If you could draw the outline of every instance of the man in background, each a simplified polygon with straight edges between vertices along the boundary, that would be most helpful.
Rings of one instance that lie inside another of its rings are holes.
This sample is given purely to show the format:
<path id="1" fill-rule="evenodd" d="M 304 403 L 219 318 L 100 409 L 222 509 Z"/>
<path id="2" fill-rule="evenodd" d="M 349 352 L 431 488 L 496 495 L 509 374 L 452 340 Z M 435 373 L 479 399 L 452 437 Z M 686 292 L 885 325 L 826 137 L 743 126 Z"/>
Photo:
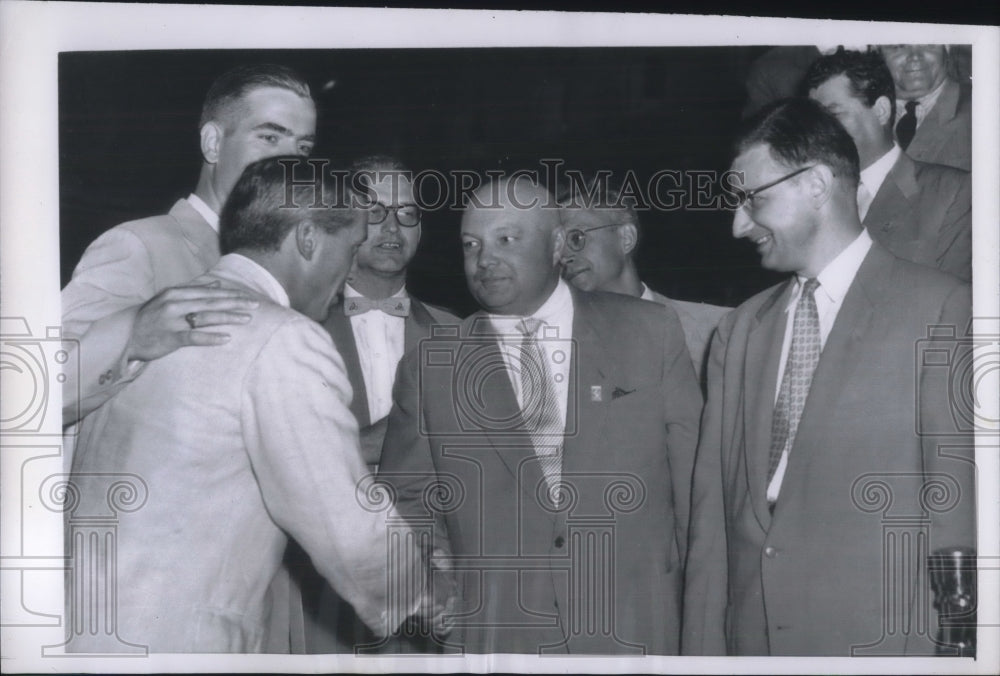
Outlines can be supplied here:
<path id="1" fill-rule="evenodd" d="M 915 160 L 946 165 L 967 171 L 972 171 L 971 85 L 961 84 L 949 77 L 949 50 L 946 45 L 918 44 L 881 45 L 880 50 L 890 71 L 896 87 L 896 119 L 895 134 L 900 147 Z"/>
<path id="2" fill-rule="evenodd" d="M 620 187 L 591 176 L 582 186 L 566 187 L 559 193 L 558 200 L 563 207 L 562 216 L 566 236 L 561 260 L 564 278 L 577 288 L 584 291 L 603 291 L 628 295 L 670 306 L 678 314 L 694 367 L 700 382 L 703 378 L 711 336 L 719 322 L 730 309 L 707 304 L 674 300 L 652 290 L 640 280 L 635 260 L 640 238 L 640 222 L 635 209 L 623 200 Z M 582 193 L 592 200 L 588 205 L 582 198 Z"/>
<path id="3" fill-rule="evenodd" d="M 913 160 L 893 140 L 895 113 L 895 85 L 883 59 L 876 53 L 843 52 L 822 57 L 812 65 L 803 81 L 803 90 L 835 116 L 854 140 L 859 155 L 861 171 L 858 192 L 858 208 L 862 223 L 872 237 L 896 256 L 946 271 L 966 281 L 971 280 L 972 267 L 971 214 L 971 181 L 968 173 L 957 169 Z"/>
<path id="4" fill-rule="evenodd" d="M 73 424 L 108 400 L 146 364 L 186 345 L 221 345 L 229 339 L 228 334 L 211 329 L 220 325 L 247 323 L 257 302 L 240 292 L 209 285 L 183 286 L 219 261 L 218 213 L 245 166 L 258 159 L 281 154 L 309 155 L 313 147 L 317 113 L 307 84 L 297 73 L 283 66 L 263 64 L 235 67 L 215 80 L 206 95 L 199 124 L 202 165 L 194 193 L 177 201 L 167 214 L 121 224 L 105 232 L 87 248 L 62 294 L 64 336 L 78 342 L 80 373 L 68 372 L 64 388 L 64 425 Z"/>
<path id="5" fill-rule="evenodd" d="M 739 136 L 733 170 L 741 173 L 747 186 L 734 217 L 733 235 L 755 243 L 765 268 L 793 274 L 790 279 L 751 298 L 723 319 L 714 338 L 708 370 L 708 398 L 702 423 L 694 481 L 684 609 L 684 653 L 696 655 L 933 655 L 935 626 L 925 555 L 941 547 L 975 546 L 975 470 L 971 435 L 960 430 L 952 407 L 949 369 L 920 353 L 946 351 L 959 363 L 971 312 L 970 288 L 950 275 L 894 257 L 870 237 L 859 221 L 856 200 L 860 161 L 852 139 L 834 117 L 815 101 L 792 98 L 764 109 Z M 926 548 L 895 548 L 887 538 L 887 521 L 901 514 L 919 517 Z M 936 491 L 941 501 L 931 506 L 926 497 Z"/>

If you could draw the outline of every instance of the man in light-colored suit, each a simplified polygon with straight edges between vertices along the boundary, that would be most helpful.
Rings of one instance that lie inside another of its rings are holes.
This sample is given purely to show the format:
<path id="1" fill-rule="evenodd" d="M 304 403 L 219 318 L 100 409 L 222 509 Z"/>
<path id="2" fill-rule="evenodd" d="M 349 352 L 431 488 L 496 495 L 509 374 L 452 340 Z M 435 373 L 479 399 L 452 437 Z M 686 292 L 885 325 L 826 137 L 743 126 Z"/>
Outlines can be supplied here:
<path id="1" fill-rule="evenodd" d="M 883 45 L 880 50 L 892 75 L 896 88 L 896 137 L 904 151 L 915 160 L 950 166 L 971 172 L 972 159 L 971 88 L 957 82 L 948 77 L 949 52 L 946 45 L 922 44 Z"/>
<path id="2" fill-rule="evenodd" d="M 68 372 L 64 388 L 64 425 L 72 424 L 104 403 L 148 363 L 184 345 L 222 345 L 229 339 L 227 333 L 209 330 L 220 325 L 248 322 L 256 302 L 240 292 L 209 286 L 182 286 L 207 270 L 219 260 L 218 213 L 244 167 L 257 159 L 282 154 L 310 154 L 314 141 L 316 113 L 308 85 L 298 74 L 282 66 L 264 64 L 237 67 L 221 75 L 208 90 L 200 118 L 200 144 L 203 160 L 197 186 L 192 194 L 176 202 L 168 214 L 125 223 L 108 230 L 87 248 L 62 294 L 64 336 L 78 342 L 80 374 Z"/>
<path id="3" fill-rule="evenodd" d="M 118 635 L 153 652 L 259 652 L 265 648 L 268 614 L 265 592 L 280 563 L 288 534 L 303 546 L 321 572 L 379 636 L 392 631 L 409 613 L 432 610 L 422 551 L 406 548 L 390 558 L 385 520 L 395 516 L 359 502 L 359 488 L 367 473 L 359 451 L 357 424 L 349 410 L 351 390 L 343 362 L 319 323 L 340 288 L 366 232 L 364 211 L 347 206 L 332 180 L 286 187 L 297 158 L 264 159 L 249 166 L 235 187 L 220 216 L 222 258 L 197 283 L 215 282 L 254 297 L 259 304 L 252 323 L 231 327 L 231 341 L 210 351 L 186 347 L 156 360 L 92 416 L 74 460 L 73 482 L 78 486 L 80 509 L 91 510 L 107 495 L 106 475 L 137 475 L 148 489 L 146 503 L 118 523 L 115 569 Z M 99 653 L 112 636 L 85 632 L 76 638 L 75 650 Z M 314 207 L 317 189 L 328 206 Z M 67 595 L 72 613 L 73 583 Z"/>
<path id="4" fill-rule="evenodd" d="M 617 294 L 577 292 L 559 277 L 563 233 L 557 205 L 552 195 L 523 176 L 484 185 L 472 195 L 461 224 L 466 278 L 482 309 L 453 330 L 438 333 L 401 361 L 378 478 L 390 485 L 402 515 L 429 530 L 439 548 L 452 554 L 460 598 L 453 643 L 469 653 L 540 653 L 677 654 L 679 633 L 681 568 L 686 544 L 691 470 L 702 398 L 674 310 Z"/>
<path id="5" fill-rule="evenodd" d="M 813 64 L 803 81 L 803 89 L 810 97 L 824 105 L 842 124 L 855 141 L 861 166 L 858 200 L 859 215 L 870 235 L 896 256 L 946 271 L 966 281 L 971 280 L 971 181 L 968 173 L 955 168 L 915 161 L 908 157 L 892 139 L 895 114 L 895 87 L 889 71 L 880 55 L 874 53 L 844 52 L 821 58 Z"/>
<path id="6" fill-rule="evenodd" d="M 792 99 L 767 108 L 740 137 L 732 167 L 752 189 L 741 192 L 732 232 L 755 243 L 765 268 L 794 273 L 792 278 L 749 299 L 721 322 L 710 353 L 708 391 L 695 472 L 684 609 L 684 653 L 746 655 L 933 655 L 936 627 L 925 563 L 927 554 L 940 547 L 975 544 L 975 483 L 971 435 L 962 435 L 950 400 L 948 359 L 923 359 L 921 349 L 958 360 L 971 310 L 970 289 L 954 277 L 892 256 L 862 229 L 856 206 L 859 156 L 848 133 L 821 105 L 808 99 Z"/>
<path id="7" fill-rule="evenodd" d="M 412 192 L 412 173 L 398 159 L 387 156 L 370 156 L 354 162 L 351 173 L 373 204 L 369 212 L 368 236 L 359 249 L 341 299 L 333 305 L 324 324 L 345 363 L 354 394 L 350 407 L 359 424 L 363 458 L 373 470 L 377 469 L 386 428 L 396 370 L 400 359 L 431 334 L 432 325 L 456 325 L 460 320 L 451 313 L 423 302 L 409 294 L 406 285 L 408 266 L 416 253 L 421 233 L 421 213 Z M 300 556 L 298 565 L 304 606 L 305 653 L 351 652 L 364 645 L 375 648 L 374 637 L 359 623 L 349 605 L 340 600 L 330 586 Z M 434 647 L 417 639 L 395 640 L 382 650 L 428 651 Z"/>
<path id="8" fill-rule="evenodd" d="M 640 221 L 634 208 L 622 194 L 621 187 L 597 177 L 589 177 L 581 187 L 571 184 L 560 191 L 558 198 L 563 207 L 562 217 L 566 234 L 562 259 L 563 275 L 574 287 L 586 291 L 602 291 L 624 294 L 671 306 L 678 315 L 699 381 L 703 379 L 711 337 L 716 327 L 729 308 L 672 299 L 652 290 L 640 280 L 635 260 L 640 236 Z"/>

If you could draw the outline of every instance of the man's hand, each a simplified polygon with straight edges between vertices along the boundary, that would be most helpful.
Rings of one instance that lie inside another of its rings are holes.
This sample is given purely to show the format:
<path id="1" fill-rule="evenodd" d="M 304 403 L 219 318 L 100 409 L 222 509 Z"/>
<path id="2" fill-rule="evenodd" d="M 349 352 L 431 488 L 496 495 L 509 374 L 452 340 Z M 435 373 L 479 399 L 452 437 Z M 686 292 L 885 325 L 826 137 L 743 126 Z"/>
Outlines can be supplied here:
<path id="1" fill-rule="evenodd" d="M 125 352 L 128 361 L 151 361 L 162 357 L 181 347 L 192 345 L 203 346 L 223 345 L 231 338 L 227 333 L 200 330 L 207 327 L 248 323 L 253 316 L 246 311 L 258 308 L 259 301 L 239 291 L 220 288 L 219 282 L 201 286 L 182 286 L 165 289 L 140 307 L 134 320 L 131 337 Z"/>
<path id="2" fill-rule="evenodd" d="M 421 623 L 428 623 L 432 635 L 445 636 L 452 631 L 458 599 L 458 591 L 448 554 L 439 548 L 435 548 L 428 563 L 428 578 L 418 613 Z"/>

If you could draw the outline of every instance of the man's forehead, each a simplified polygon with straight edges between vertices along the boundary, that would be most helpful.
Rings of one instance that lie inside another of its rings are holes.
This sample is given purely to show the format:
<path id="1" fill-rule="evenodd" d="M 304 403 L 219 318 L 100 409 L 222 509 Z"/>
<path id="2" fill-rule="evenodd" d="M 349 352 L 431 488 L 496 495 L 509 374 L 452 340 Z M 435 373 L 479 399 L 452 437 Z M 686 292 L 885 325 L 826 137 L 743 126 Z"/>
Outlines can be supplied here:
<path id="1" fill-rule="evenodd" d="M 562 214 L 563 224 L 568 227 L 588 227 L 607 224 L 614 222 L 622 222 L 627 220 L 628 214 L 627 210 L 610 207 L 602 208 L 598 207 L 592 208 L 568 207 L 563 209 Z"/>
<path id="2" fill-rule="evenodd" d="M 413 202 L 413 186 L 411 180 L 404 172 L 383 170 L 375 170 L 375 175 L 369 184 L 376 194 L 378 201 L 390 205 Z"/>
<path id="3" fill-rule="evenodd" d="M 752 172 L 758 173 L 780 168 L 779 164 L 774 157 L 768 144 L 764 143 L 757 143 L 746 149 L 733 160 L 732 166 L 732 170 Z"/>

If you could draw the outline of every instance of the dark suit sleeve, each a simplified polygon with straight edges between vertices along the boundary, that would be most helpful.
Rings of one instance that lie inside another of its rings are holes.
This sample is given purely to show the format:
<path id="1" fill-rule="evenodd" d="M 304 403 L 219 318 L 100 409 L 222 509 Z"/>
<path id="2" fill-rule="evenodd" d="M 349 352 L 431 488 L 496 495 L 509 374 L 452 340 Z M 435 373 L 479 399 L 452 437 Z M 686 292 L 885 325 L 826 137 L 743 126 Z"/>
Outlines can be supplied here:
<path id="1" fill-rule="evenodd" d="M 703 416 L 694 472 L 688 554 L 686 563 L 681 655 L 726 655 L 725 616 L 728 599 L 728 571 L 724 497 L 722 431 L 724 361 L 731 323 L 724 319 L 715 333 L 709 352 L 707 375 L 708 399 Z"/>
<path id="2" fill-rule="evenodd" d="M 430 515 L 424 498 L 433 487 L 437 475 L 431 452 L 430 442 L 424 428 L 419 387 L 418 371 L 420 360 L 420 348 L 406 354 L 398 367 L 393 393 L 394 403 L 388 418 L 387 428 L 382 448 L 378 479 L 391 487 L 395 495 L 397 509 L 400 515 L 412 523 L 426 520 Z M 442 518 L 438 518 L 434 526 L 434 545 L 446 553 L 450 552 Z"/>
<path id="3" fill-rule="evenodd" d="M 972 345 L 965 336 L 971 314 L 971 297 L 969 287 L 963 285 L 956 288 L 943 305 L 938 324 L 955 328 L 956 339 L 946 338 L 930 341 L 926 349 L 939 349 L 951 355 L 950 366 L 942 366 L 939 359 L 933 366 L 925 366 L 922 358 L 917 365 L 921 369 L 919 395 L 921 443 L 925 476 L 924 500 L 931 509 L 931 548 L 958 546 L 976 547 L 974 437 L 962 428 L 971 429 L 972 401 L 976 384 L 971 370 L 963 372 L 963 367 L 970 366 Z M 936 486 L 943 487 L 943 493 L 936 490 Z M 949 504 L 950 498 L 955 498 L 955 504 Z M 916 353 L 921 356 L 926 350 Z"/>
<path id="4" fill-rule="evenodd" d="M 667 436 L 667 457 L 671 480 L 676 529 L 675 535 L 680 561 L 686 558 L 691 499 L 691 481 L 698 438 L 698 429 L 703 403 L 701 389 L 698 383 L 682 327 L 676 313 L 672 308 L 664 307 L 667 317 L 664 351 L 665 416 Z"/>
<path id="5" fill-rule="evenodd" d="M 957 186 L 953 193 L 953 199 L 944 216 L 936 242 L 935 253 L 936 267 L 952 274 L 967 282 L 971 280 L 972 239 L 971 228 L 971 175 L 964 173 L 956 177 Z"/>

